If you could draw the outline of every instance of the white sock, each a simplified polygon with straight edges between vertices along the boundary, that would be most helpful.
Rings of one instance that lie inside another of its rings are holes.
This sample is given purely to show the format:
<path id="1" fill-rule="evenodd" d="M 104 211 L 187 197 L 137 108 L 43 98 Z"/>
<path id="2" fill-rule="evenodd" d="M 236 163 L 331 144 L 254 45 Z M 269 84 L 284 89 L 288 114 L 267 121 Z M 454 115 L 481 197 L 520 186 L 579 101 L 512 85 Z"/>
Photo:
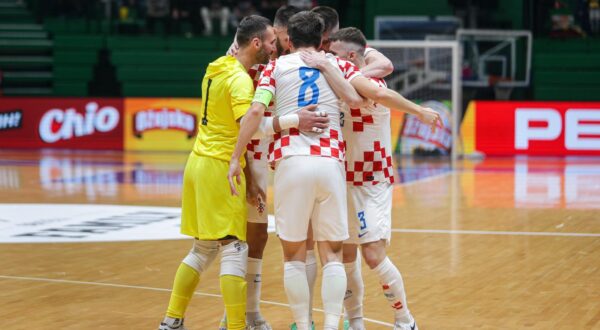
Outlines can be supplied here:
<path id="1" fill-rule="evenodd" d="M 312 314 L 312 310 L 314 297 L 314 287 L 316 282 L 317 274 L 317 264 L 315 252 L 314 250 L 307 250 L 306 263 L 306 273 L 308 281 L 310 296 L 309 308 L 309 312 L 310 320 L 313 320 Z"/>
<path id="2" fill-rule="evenodd" d="M 387 256 L 374 270 L 378 276 L 383 288 L 385 297 L 390 303 L 395 312 L 395 317 L 396 321 L 404 323 L 409 323 L 411 320 L 407 304 L 406 297 L 402 277 L 399 271 Z"/>
<path id="3" fill-rule="evenodd" d="M 322 284 L 322 299 L 325 316 L 324 323 L 324 329 L 338 329 L 339 320 L 342 313 L 343 302 L 347 284 L 346 276 L 343 264 L 339 262 L 329 262 L 323 267 Z"/>
<path id="4" fill-rule="evenodd" d="M 361 330 L 365 328 L 363 317 L 363 307 L 362 303 L 364 295 L 364 285 L 361 274 L 360 258 L 357 258 L 354 262 L 346 263 L 344 265 L 347 278 L 347 287 L 344 301 L 344 305 L 346 312 L 346 318 L 349 322 L 352 329 L 355 330 Z"/>
<path id="5" fill-rule="evenodd" d="M 255 320 L 262 319 L 260 312 L 261 283 L 262 263 L 262 259 L 258 259 L 249 257 L 247 263 L 247 272 L 246 276 L 247 286 L 247 300 L 246 317 L 247 323 L 252 325 Z"/>
<path id="6" fill-rule="evenodd" d="M 309 299 L 310 299 L 308 282 L 306 275 L 306 265 L 304 262 L 296 261 L 284 262 L 284 286 L 288 301 L 293 314 L 296 325 L 298 330 L 309 330 Z"/>

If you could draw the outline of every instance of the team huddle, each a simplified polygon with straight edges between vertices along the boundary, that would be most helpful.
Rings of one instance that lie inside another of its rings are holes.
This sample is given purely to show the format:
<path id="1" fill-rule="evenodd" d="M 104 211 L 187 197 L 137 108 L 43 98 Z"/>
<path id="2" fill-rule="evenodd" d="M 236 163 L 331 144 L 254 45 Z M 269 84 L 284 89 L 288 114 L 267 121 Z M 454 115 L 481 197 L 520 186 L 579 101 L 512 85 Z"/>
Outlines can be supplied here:
<path id="1" fill-rule="evenodd" d="M 367 265 L 377 275 L 394 314 L 394 329 L 418 329 L 408 307 L 401 273 L 385 254 L 390 242 L 393 174 L 390 123 L 390 108 L 412 113 L 434 130 L 441 121 L 436 111 L 412 103 L 387 87 L 383 78 L 393 71 L 393 65 L 383 54 L 367 46 L 365 36 L 356 28 L 339 29 L 337 12 L 330 7 L 317 7 L 310 11 L 301 11 L 289 5 L 278 10 L 273 23 L 261 16 L 248 16 L 240 22 L 234 43 L 226 55 L 209 64 L 202 84 L 203 104 L 197 140 L 186 164 L 183 181 L 181 232 L 195 238 L 193 247 L 177 269 L 167 313 L 158 330 L 185 329 L 183 323 L 185 312 L 203 272 L 221 252 L 220 286 L 226 310 L 219 329 L 272 329 L 259 310 L 263 251 L 268 237 L 265 204 L 269 166 L 274 170 L 274 212 L 277 234 L 283 250 L 284 264 L 284 288 L 294 319 L 291 329 L 307 330 L 316 328 L 312 318 L 313 290 L 317 275 L 315 241 L 322 270 L 323 329 L 337 329 L 343 313 L 345 329 L 365 330 L 362 308 L 364 291 L 358 247 Z"/>

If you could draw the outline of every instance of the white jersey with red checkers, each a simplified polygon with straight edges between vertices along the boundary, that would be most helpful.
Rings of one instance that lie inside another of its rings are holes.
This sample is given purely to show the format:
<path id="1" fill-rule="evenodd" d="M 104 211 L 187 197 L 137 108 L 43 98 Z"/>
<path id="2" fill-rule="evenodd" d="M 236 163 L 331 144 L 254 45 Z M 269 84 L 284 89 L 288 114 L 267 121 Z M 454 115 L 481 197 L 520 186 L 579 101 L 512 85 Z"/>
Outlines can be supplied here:
<path id="1" fill-rule="evenodd" d="M 319 70 L 307 66 L 301 59 L 299 53 L 293 53 L 279 58 L 270 62 L 263 72 L 257 89 L 269 90 L 275 98 L 275 107 L 274 114 L 280 116 L 298 112 L 301 108 L 311 104 L 318 104 L 318 111 L 326 112 L 330 119 L 328 128 L 323 133 L 301 132 L 297 129 L 288 129 L 274 135 L 274 139 L 269 146 L 269 162 L 274 163 L 287 156 L 314 156 L 329 157 L 344 161 L 344 145 L 339 118 L 340 110 L 339 100 Z M 348 81 L 361 74 L 357 67 L 353 64 L 328 54 L 327 58 L 340 70 L 339 74 L 344 76 Z"/>
<path id="2" fill-rule="evenodd" d="M 268 146 L 272 138 L 267 136 L 261 139 L 253 139 L 247 146 L 247 157 L 250 162 L 255 161 L 267 161 L 267 154 Z M 265 68 L 267 64 L 256 64 L 252 66 L 248 72 L 249 76 L 253 79 L 255 90 L 257 86 L 262 72 Z M 234 37 L 233 43 L 230 46 L 226 54 L 233 56 L 237 55 L 239 47 Z M 271 112 L 273 104 L 272 102 L 267 110 L 264 115 L 268 117 L 271 116 Z"/>
<path id="3" fill-rule="evenodd" d="M 394 183 L 394 172 L 392 164 L 391 130 L 390 125 L 390 109 L 380 104 L 376 104 L 373 109 L 350 109 L 348 106 L 344 106 L 342 125 L 342 130 L 346 143 L 346 182 L 356 186 L 367 185 L 374 185 L 381 182 Z M 385 81 L 379 78 L 368 78 L 381 88 L 387 88 Z"/>
<path id="4" fill-rule="evenodd" d="M 247 146 L 247 155 L 249 161 L 267 161 L 267 156 L 268 146 L 272 139 L 271 136 L 266 136 L 261 139 L 253 139 Z M 255 89 L 257 87 L 261 74 L 266 67 L 266 64 L 256 64 L 247 72 L 253 80 Z M 264 116 L 268 117 L 272 116 L 273 102 L 271 102 L 268 109 L 265 111 Z"/>

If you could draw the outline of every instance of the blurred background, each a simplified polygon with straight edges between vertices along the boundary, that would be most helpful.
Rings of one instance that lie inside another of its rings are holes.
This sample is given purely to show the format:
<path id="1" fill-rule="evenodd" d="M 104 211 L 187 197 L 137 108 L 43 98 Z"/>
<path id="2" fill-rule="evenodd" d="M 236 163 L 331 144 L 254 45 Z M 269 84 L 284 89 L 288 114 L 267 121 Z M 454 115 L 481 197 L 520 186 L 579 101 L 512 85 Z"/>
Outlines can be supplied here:
<path id="1" fill-rule="evenodd" d="M 42 148 L 140 151 L 190 151 L 196 131 L 196 114 L 200 111 L 202 95 L 200 86 L 207 64 L 225 53 L 233 39 L 238 22 L 246 15 L 259 14 L 271 18 L 280 6 L 293 5 L 306 9 L 319 5 L 331 6 L 339 12 L 341 27 L 354 26 L 363 30 L 370 43 L 392 61 L 395 71 L 386 78 L 388 86 L 410 99 L 438 110 L 444 119 L 444 129 L 432 135 L 416 119 L 399 111 L 392 111 L 392 135 L 395 151 L 400 155 L 466 157 L 527 155 L 550 156 L 600 155 L 599 104 L 592 101 L 600 101 L 600 0 L 429 0 L 417 1 L 311 0 L 268 1 L 180 0 L 0 0 L 0 147 L 34 149 Z"/>

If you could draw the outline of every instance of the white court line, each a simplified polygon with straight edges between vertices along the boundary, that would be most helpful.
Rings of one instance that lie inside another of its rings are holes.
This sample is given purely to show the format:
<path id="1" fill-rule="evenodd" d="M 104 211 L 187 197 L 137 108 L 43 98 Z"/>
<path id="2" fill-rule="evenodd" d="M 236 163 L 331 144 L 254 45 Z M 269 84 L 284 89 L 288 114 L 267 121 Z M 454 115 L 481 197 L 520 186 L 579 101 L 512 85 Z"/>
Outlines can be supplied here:
<path id="1" fill-rule="evenodd" d="M 33 281 L 69 284 L 92 285 L 119 288 L 139 289 L 144 290 L 164 292 L 171 292 L 171 290 L 163 288 L 159 288 L 143 286 L 139 286 L 119 284 L 98 282 L 80 281 L 56 279 L 47 278 L 29 277 L 18 276 L 0 275 L 0 279 L 20 280 Z M 368 318 L 364 318 L 364 320 L 373 323 L 386 326 L 393 327 L 393 324 Z M 261 300 L 261 303 L 278 306 L 289 307 L 289 305 L 284 303 Z M 221 297 L 223 295 L 200 292 L 195 292 L 195 295 L 214 297 Z M 321 312 L 325 311 L 317 308 L 313 308 L 314 311 Z"/>
<path id="2" fill-rule="evenodd" d="M 549 232 L 523 232 L 501 231 L 488 231 L 466 230 L 445 230 L 423 229 L 392 229 L 392 232 L 409 233 L 422 233 L 445 234 L 456 235 L 460 234 L 473 235 L 497 235 L 520 236 L 551 236 L 574 237 L 600 237 L 600 233 L 571 233 Z"/>

